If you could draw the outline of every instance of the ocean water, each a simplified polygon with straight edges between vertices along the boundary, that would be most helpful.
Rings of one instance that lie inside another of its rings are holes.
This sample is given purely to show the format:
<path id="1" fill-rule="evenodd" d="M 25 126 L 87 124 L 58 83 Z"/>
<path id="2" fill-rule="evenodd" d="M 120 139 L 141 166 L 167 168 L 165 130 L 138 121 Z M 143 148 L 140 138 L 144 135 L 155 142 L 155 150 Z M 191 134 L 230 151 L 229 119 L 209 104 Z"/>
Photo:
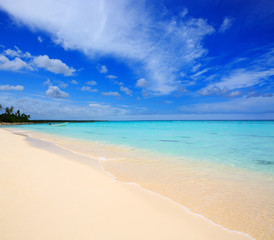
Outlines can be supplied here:
<path id="1" fill-rule="evenodd" d="M 265 172 L 269 174 L 274 174 L 274 121 L 123 121 L 119 122 L 72 123 L 64 127 L 54 127 L 47 124 L 31 125 L 22 126 L 21 128 L 35 130 L 46 133 L 88 140 L 105 142 L 105 143 L 129 146 L 176 157 L 183 157 L 197 161 L 207 161 L 224 164 L 229 166 Z"/>
<path id="2" fill-rule="evenodd" d="M 119 122 L 70 123 L 62 127 L 45 124 L 19 126 L 21 130 L 28 132 L 35 136 L 51 140 L 62 146 L 102 161 L 104 168 L 115 176 L 118 180 L 128 182 L 135 182 L 145 188 L 153 191 L 172 199 L 193 211 L 202 215 L 214 222 L 229 229 L 247 233 L 257 239 L 274 239 L 274 121 L 123 121 Z"/>

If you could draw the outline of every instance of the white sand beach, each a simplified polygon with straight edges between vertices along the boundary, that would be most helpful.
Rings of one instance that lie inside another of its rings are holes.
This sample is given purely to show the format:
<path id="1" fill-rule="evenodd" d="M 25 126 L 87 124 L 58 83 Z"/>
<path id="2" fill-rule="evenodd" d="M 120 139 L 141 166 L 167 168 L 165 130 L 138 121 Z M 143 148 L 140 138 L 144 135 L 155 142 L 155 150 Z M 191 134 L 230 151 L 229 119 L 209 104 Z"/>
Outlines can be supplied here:
<path id="1" fill-rule="evenodd" d="M 24 136 L 16 135 L 4 129 L 0 129 L 0 240 L 55 240 L 90 239 L 94 240 L 109 239 L 148 239 L 213 240 L 242 240 L 251 238 L 243 234 L 227 230 L 197 215 L 189 213 L 186 209 L 168 199 L 143 189 L 137 185 L 118 182 L 109 175 L 102 171 L 80 161 L 69 159 L 66 156 L 31 145 Z"/>

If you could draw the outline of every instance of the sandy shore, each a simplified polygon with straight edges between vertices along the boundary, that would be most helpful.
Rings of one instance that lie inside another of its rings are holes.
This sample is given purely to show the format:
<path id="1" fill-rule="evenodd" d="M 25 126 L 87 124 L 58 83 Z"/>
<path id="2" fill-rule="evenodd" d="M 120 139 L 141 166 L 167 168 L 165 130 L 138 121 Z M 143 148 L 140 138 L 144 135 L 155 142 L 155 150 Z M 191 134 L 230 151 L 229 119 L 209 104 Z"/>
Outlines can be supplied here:
<path id="1" fill-rule="evenodd" d="M 0 128 L 0 204 L 1 208 L 0 215 L 0 239 L 5 240 L 18 239 L 23 240 L 64 239 L 96 239 L 173 239 L 199 240 L 206 239 L 238 240 L 251 239 L 248 236 L 226 230 L 217 225 L 213 224 L 199 216 L 194 214 L 190 214 L 187 210 L 167 199 L 151 192 L 146 191 L 134 184 L 127 184 L 118 182 L 104 172 L 75 159 L 75 161 L 65 155 L 33 146 L 22 136 L 16 135 Z"/>

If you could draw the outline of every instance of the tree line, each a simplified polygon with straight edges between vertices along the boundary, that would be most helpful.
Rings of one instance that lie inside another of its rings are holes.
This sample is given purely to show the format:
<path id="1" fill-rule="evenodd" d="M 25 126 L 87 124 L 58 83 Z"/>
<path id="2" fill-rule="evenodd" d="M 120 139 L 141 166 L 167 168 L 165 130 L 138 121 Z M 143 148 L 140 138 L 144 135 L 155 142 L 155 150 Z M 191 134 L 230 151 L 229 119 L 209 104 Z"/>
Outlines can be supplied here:
<path id="1" fill-rule="evenodd" d="M 20 110 L 15 111 L 13 106 L 4 108 L 3 107 L 0 103 L 0 112 L 4 112 L 1 114 L 0 115 L 0 122 L 11 122 L 9 123 L 17 122 L 29 122 L 30 116 L 31 115 L 26 115 L 25 113 L 21 113 Z"/>

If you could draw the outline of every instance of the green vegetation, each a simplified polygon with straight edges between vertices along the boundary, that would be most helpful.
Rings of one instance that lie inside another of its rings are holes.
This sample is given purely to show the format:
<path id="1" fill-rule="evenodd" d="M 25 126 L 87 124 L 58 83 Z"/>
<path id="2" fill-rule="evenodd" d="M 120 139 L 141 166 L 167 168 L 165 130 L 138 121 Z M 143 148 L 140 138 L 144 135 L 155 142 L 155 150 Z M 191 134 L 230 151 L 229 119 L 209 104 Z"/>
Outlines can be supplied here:
<path id="1" fill-rule="evenodd" d="M 2 112 L 4 110 L 4 113 L 0 114 L 0 122 L 7 122 L 11 123 L 18 122 L 29 122 L 30 115 L 26 115 L 25 113 L 21 114 L 20 110 L 18 110 L 15 112 L 14 113 L 14 108 L 13 106 L 9 107 L 6 107 L 5 110 L 0 103 L 0 112 Z"/>

